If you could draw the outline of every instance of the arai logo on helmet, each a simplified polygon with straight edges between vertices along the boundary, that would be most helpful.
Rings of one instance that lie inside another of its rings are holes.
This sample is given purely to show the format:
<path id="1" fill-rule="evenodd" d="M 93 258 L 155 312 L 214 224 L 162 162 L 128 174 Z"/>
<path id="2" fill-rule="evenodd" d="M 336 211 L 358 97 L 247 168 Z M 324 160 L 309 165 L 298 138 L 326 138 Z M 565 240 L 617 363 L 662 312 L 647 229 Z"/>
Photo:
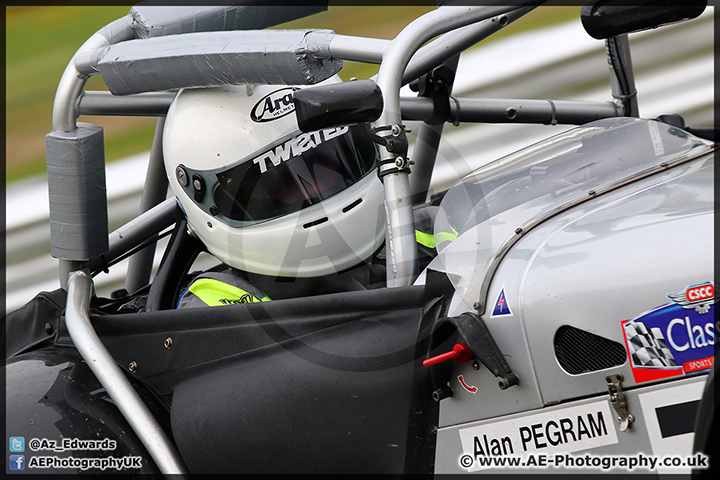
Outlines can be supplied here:
<path id="1" fill-rule="evenodd" d="M 251 118 L 254 122 L 265 122 L 274 120 L 282 117 L 294 111 L 293 94 L 293 87 L 287 87 L 275 91 L 267 95 L 258 101 L 253 107 L 250 114 Z"/>

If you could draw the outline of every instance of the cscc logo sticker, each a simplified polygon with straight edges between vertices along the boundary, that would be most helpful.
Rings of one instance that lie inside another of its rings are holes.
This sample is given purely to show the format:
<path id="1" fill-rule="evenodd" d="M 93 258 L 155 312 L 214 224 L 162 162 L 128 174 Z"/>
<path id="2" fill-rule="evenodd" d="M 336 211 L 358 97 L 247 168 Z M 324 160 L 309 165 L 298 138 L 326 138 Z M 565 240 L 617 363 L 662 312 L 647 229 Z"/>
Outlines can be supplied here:
<path id="1" fill-rule="evenodd" d="M 293 94 L 293 87 L 287 87 L 275 91 L 267 95 L 258 101 L 253 107 L 250 114 L 252 121 L 259 123 L 271 121 L 285 116 L 294 111 Z"/>
<path id="2" fill-rule="evenodd" d="M 712 282 L 706 282 L 702 284 L 691 285 L 687 287 L 683 291 L 667 294 L 669 298 L 685 309 L 695 309 L 698 313 L 703 314 L 707 313 L 710 309 L 710 305 L 714 302 L 714 287 Z"/>
<path id="3" fill-rule="evenodd" d="M 622 321 L 624 338 L 635 382 L 639 383 L 686 374 L 711 368 L 713 363 L 716 326 L 714 322 L 713 306 L 714 302 L 714 288 L 711 281 L 700 284 L 691 285 L 679 292 L 670 293 L 666 296 L 674 302 L 656 308 L 633 319 Z"/>

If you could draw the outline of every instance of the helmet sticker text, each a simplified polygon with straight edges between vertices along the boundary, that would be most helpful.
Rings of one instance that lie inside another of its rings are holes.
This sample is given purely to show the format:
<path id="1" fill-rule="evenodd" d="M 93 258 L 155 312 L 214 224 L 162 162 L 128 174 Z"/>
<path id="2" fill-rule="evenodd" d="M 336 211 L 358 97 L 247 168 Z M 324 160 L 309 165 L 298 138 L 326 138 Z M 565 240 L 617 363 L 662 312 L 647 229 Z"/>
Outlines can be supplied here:
<path id="1" fill-rule="evenodd" d="M 339 127 L 304 133 L 290 139 L 253 159 L 253 163 L 257 164 L 260 169 L 260 173 L 265 173 L 268 168 L 268 159 L 273 166 L 277 166 L 281 163 L 312 149 L 329 140 L 348 132 L 349 128 L 348 126 Z"/>

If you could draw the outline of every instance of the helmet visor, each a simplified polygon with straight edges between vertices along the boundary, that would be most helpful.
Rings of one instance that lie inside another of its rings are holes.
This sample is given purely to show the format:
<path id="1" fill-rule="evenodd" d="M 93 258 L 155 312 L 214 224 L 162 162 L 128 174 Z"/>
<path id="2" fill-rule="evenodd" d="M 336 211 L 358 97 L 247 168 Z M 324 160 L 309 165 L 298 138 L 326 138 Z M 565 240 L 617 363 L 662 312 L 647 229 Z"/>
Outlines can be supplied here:
<path id="1" fill-rule="evenodd" d="M 220 214 L 231 220 L 247 223 L 255 223 L 268 220 L 295 212 L 324 200 L 354 184 L 374 169 L 378 155 L 377 147 L 360 133 L 357 126 L 344 126 L 336 128 L 325 129 L 293 136 L 248 159 L 217 174 L 218 181 L 213 193 L 213 199 Z"/>

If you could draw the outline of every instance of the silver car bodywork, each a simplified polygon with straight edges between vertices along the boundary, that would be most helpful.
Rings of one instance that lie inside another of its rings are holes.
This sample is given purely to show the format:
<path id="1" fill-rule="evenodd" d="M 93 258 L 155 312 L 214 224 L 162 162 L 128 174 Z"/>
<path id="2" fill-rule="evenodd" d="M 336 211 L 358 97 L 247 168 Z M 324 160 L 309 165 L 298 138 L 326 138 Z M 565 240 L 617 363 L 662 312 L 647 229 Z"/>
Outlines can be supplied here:
<path id="1" fill-rule="evenodd" d="M 441 401 L 436 471 L 450 473 L 480 470 L 476 456 L 491 455 L 489 439 L 510 438 L 506 446 L 495 451 L 496 456 L 534 453 L 551 455 L 568 452 L 615 454 L 639 451 L 657 455 L 692 453 L 692 429 L 667 438 L 659 434 L 655 409 L 699 401 L 714 351 L 714 299 L 705 299 L 706 308 L 689 309 L 672 299 L 692 285 L 710 293 L 713 280 L 714 159 L 711 146 L 668 125 L 637 119 L 614 119 L 601 121 L 561 134 L 476 171 L 451 188 L 443 200 L 435 232 L 458 231 L 458 237 L 442 249 L 429 268 L 443 269 L 457 289 L 455 302 L 447 315 L 456 315 L 484 303 L 484 318 L 507 362 L 520 379 L 518 386 L 505 390 L 497 389 L 495 377 L 484 369 L 477 370 L 469 364 L 455 366 L 450 382 L 454 395 Z M 603 433 L 573 440 L 572 427 L 561 437 L 557 419 L 587 414 L 601 416 Z M 623 432 L 610 402 L 607 375 L 622 374 L 628 412 L 635 418 Z M 650 362 L 633 342 L 652 344 L 652 333 L 658 332 L 662 346 L 648 351 L 662 358 Z M 655 328 L 641 339 L 626 326 L 630 321 Z M 494 271 L 487 268 L 512 240 Z M 592 153 L 579 154 L 584 143 L 594 146 Z M 646 172 L 663 164 L 663 170 L 647 177 Z M 462 455 L 471 455 L 474 461 L 463 465 Z M 484 299 L 483 281 L 489 285 Z M 481 442 L 477 451 L 472 440 Z M 604 172 L 593 176 L 593 168 Z"/>

